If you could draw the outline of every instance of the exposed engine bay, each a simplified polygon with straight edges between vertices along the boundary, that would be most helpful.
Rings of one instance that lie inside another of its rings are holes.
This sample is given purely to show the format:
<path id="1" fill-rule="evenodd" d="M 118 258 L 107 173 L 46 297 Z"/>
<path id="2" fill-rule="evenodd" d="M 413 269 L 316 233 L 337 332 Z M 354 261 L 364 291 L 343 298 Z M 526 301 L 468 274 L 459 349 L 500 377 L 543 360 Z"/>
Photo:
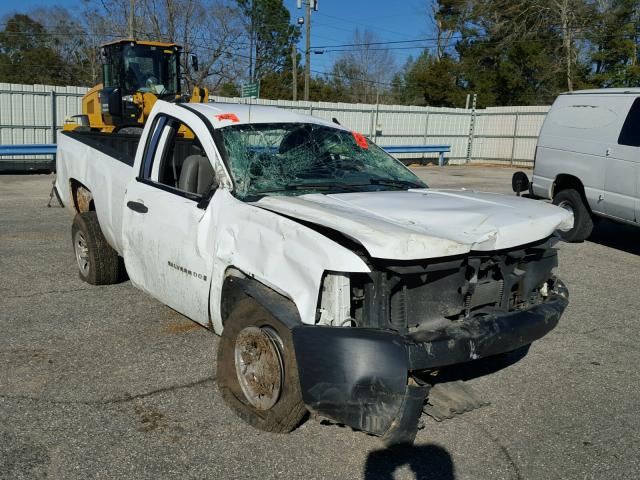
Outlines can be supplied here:
<path id="1" fill-rule="evenodd" d="M 347 274 L 330 272 L 325 275 L 319 301 L 318 323 L 335 326 L 351 326 L 389 329 L 404 334 L 438 330 L 456 322 L 471 318 L 523 310 L 544 302 L 554 286 L 553 270 L 557 265 L 557 252 L 553 247 L 557 239 L 553 237 L 536 243 L 505 251 L 487 252 L 473 252 L 469 255 L 419 261 L 390 261 L 367 258 L 372 273 Z"/>

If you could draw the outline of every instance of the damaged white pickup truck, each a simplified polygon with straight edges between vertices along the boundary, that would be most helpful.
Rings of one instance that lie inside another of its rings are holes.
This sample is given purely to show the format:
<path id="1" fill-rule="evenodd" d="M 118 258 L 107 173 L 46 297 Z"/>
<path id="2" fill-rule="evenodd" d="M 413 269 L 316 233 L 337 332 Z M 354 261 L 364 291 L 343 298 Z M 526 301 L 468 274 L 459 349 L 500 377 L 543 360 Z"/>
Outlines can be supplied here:
<path id="1" fill-rule="evenodd" d="M 63 202 L 74 214 L 72 240 L 81 278 L 92 284 L 115 283 L 127 274 L 133 284 L 167 305 L 222 336 L 218 350 L 217 381 L 224 400 L 243 420 L 266 431 L 287 432 L 298 426 L 307 411 L 382 437 L 389 443 L 413 441 L 429 385 L 420 379 L 420 373 L 518 349 L 546 335 L 557 323 L 568 302 L 567 289 L 554 275 L 556 231 L 572 228 L 572 214 L 556 206 L 527 199 L 461 190 L 431 190 L 410 171 L 362 135 L 323 120 L 268 107 L 222 104 L 186 104 L 158 101 L 141 135 L 63 132 L 58 139 L 57 188 Z"/>

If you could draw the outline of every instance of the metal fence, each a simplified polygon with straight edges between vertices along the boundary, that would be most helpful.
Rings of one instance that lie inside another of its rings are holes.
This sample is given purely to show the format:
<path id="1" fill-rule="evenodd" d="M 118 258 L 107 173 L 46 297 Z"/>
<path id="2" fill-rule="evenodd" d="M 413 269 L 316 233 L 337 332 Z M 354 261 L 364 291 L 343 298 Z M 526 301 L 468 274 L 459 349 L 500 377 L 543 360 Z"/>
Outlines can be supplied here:
<path id="1" fill-rule="evenodd" d="M 450 144 L 451 152 L 447 157 L 448 163 L 482 162 L 521 166 L 530 166 L 533 162 L 536 139 L 549 106 L 497 107 L 482 109 L 462 109 L 373 104 L 356 104 L 234 98 L 211 96 L 212 101 L 235 103 L 248 103 L 278 106 L 285 109 L 310 114 L 330 120 L 335 118 L 347 128 L 361 132 L 382 146 L 401 145 Z M 65 118 L 81 112 L 81 98 L 88 88 L 80 87 L 56 87 L 40 85 L 24 85 L 0 83 L 0 144 L 55 143 L 55 131 L 61 128 Z M 421 158 L 438 158 L 432 154 L 397 154 L 400 159 Z"/>
<path id="2" fill-rule="evenodd" d="M 459 164 L 469 162 L 495 163 L 518 166 L 532 166 L 537 138 L 549 106 L 492 107 L 485 109 L 467 109 L 371 104 L 358 104 L 252 99 L 211 96 L 212 101 L 235 103 L 250 103 L 277 106 L 302 113 L 307 113 L 330 120 L 336 118 L 342 125 L 367 135 L 380 145 L 407 145 L 448 144 L 452 146 L 451 154 L 446 156 L 450 164 Z M 399 158 L 416 158 L 415 154 L 397 154 Z M 438 158 L 435 154 L 424 154 L 429 158 Z"/>
<path id="3" fill-rule="evenodd" d="M 0 144 L 9 145 L 56 143 L 56 133 L 62 126 L 66 117 L 81 113 L 81 98 L 89 88 L 81 87 L 61 87 L 41 85 L 28 85 L 0 83 Z M 32 169 L 51 165 L 53 158 L 49 155 L 28 156 L 30 157 L 0 158 L 0 167 L 15 169 Z"/>

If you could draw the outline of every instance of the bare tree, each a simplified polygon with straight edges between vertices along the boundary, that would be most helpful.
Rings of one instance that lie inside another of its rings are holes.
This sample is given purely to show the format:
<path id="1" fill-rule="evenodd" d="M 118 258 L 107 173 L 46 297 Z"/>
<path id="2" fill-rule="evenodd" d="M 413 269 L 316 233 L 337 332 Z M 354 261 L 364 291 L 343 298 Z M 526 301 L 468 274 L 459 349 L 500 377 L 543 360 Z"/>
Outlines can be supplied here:
<path id="1" fill-rule="evenodd" d="M 375 102 L 380 91 L 387 90 L 396 70 L 395 61 L 389 50 L 380 46 L 378 37 L 372 32 L 368 30 L 361 32 L 356 28 L 351 42 L 354 46 L 340 56 L 334 64 L 331 76 L 331 81 L 336 88 L 351 101 L 358 102 Z"/>
<path id="2" fill-rule="evenodd" d="M 222 0 L 136 0 L 134 33 L 136 38 L 179 43 L 183 48 L 182 69 L 188 85 L 206 84 L 213 90 L 218 89 L 221 85 L 238 77 L 239 68 L 237 56 L 241 50 L 239 41 L 243 33 L 239 12 L 230 1 Z M 127 38 L 130 0 L 102 0 L 101 5 L 95 8 L 89 4 L 86 13 L 87 21 L 96 38 Z M 196 54 L 199 59 L 199 71 L 194 71 L 187 61 L 189 54 Z"/>
<path id="3" fill-rule="evenodd" d="M 451 43 L 454 35 L 464 29 L 465 24 L 469 18 L 472 3 L 468 0 L 426 0 L 426 15 L 431 26 L 436 35 L 436 45 L 434 55 L 435 59 L 440 62 L 450 49 Z"/>

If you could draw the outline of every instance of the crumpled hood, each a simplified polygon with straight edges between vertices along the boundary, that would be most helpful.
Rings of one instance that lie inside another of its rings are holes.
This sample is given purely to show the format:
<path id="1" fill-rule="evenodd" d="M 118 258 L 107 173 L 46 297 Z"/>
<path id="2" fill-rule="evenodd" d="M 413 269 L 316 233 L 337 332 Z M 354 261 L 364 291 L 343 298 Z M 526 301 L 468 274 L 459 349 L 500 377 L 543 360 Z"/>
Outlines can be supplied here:
<path id="1" fill-rule="evenodd" d="M 416 189 L 407 191 L 387 191 L 329 194 L 312 194 L 296 196 L 266 196 L 253 204 L 262 208 L 333 229 L 362 244 L 373 258 L 406 260 L 441 257 L 466 253 L 471 250 L 488 251 L 510 248 L 540 240 L 552 234 L 556 229 L 569 230 L 573 224 L 573 215 L 566 210 L 544 202 L 512 196 L 463 190 Z"/>

